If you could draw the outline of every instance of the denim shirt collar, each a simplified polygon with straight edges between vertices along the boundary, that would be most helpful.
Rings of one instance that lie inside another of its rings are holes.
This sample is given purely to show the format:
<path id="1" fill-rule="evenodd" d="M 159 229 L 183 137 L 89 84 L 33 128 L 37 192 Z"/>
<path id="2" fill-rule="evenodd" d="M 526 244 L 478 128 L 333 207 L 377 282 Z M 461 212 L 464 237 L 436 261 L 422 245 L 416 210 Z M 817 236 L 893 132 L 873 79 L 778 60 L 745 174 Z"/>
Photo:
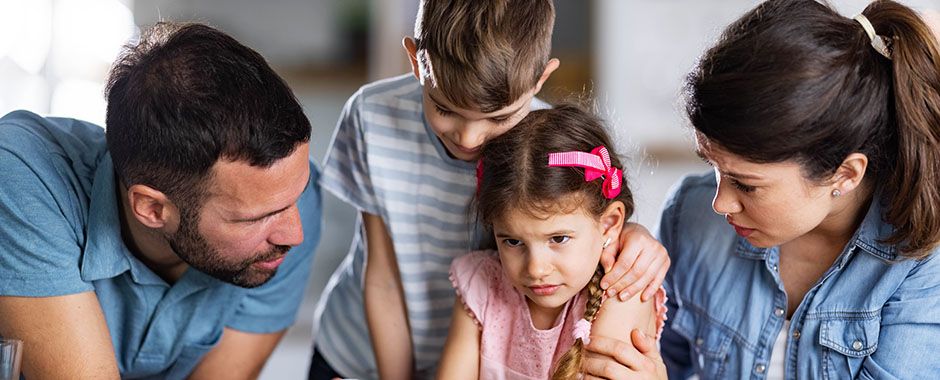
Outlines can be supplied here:
<path id="1" fill-rule="evenodd" d="M 121 224 L 118 213 L 115 172 L 110 154 L 105 154 L 99 161 L 91 191 L 85 245 L 81 261 L 80 273 L 83 280 L 88 282 L 116 277 L 129 270 L 131 278 L 135 283 L 143 285 L 157 285 L 169 287 L 167 283 L 137 259 L 124 243 L 121 233 Z M 210 277 L 198 271 L 187 270 L 184 275 L 191 278 L 201 285 L 207 285 L 212 282 Z"/>
<path id="2" fill-rule="evenodd" d="M 883 198 L 880 191 L 876 191 L 870 206 L 861 224 L 847 244 L 846 249 L 836 262 L 841 269 L 850 257 L 850 253 L 855 251 L 854 247 L 858 247 L 860 251 L 866 252 L 887 261 L 898 261 L 897 245 L 882 244 L 879 240 L 887 239 L 894 231 L 894 227 L 882 219 Z M 759 248 L 751 245 L 745 237 L 737 236 L 736 252 L 741 257 L 758 260 L 765 260 L 772 256 L 779 248 L 778 246 L 767 248 Z"/>

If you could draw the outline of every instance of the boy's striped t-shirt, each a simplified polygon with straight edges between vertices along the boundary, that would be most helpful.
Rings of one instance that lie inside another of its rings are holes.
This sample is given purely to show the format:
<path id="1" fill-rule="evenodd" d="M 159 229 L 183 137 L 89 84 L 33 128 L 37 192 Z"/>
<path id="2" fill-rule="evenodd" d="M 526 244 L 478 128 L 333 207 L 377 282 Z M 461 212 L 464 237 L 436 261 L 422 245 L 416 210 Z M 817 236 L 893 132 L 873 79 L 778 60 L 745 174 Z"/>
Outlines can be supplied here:
<path id="1" fill-rule="evenodd" d="M 416 369 L 432 372 L 441 352 L 448 330 L 455 292 L 448 277 L 448 268 L 453 258 L 474 248 L 473 239 L 481 235 L 470 221 L 469 204 L 476 187 L 475 163 L 452 159 L 425 121 L 420 83 L 410 74 L 363 86 L 346 104 L 324 162 L 321 186 L 362 211 L 381 216 L 392 238 L 403 285 L 411 329 Z M 364 234 L 359 219 L 349 254 L 333 275 L 317 308 L 315 344 L 331 366 L 344 376 L 365 379 L 378 378 L 365 317 L 362 294 L 365 254 Z"/>
<path id="2" fill-rule="evenodd" d="M 404 290 L 418 376 L 433 377 L 448 331 L 455 293 L 447 273 L 454 257 L 478 248 L 483 239 L 483 230 L 471 219 L 469 206 L 476 187 L 476 163 L 451 158 L 442 144 L 425 121 L 421 88 L 417 79 L 411 73 L 366 85 L 350 98 L 343 111 L 324 162 L 321 186 L 362 211 L 381 216 L 392 238 Z M 362 379 L 378 378 L 366 322 L 362 296 L 365 255 L 364 232 L 359 219 L 348 255 L 331 278 L 317 308 L 315 319 L 315 345 L 331 366 L 344 376 Z M 546 103 L 533 99 L 533 108 L 546 108 Z"/>

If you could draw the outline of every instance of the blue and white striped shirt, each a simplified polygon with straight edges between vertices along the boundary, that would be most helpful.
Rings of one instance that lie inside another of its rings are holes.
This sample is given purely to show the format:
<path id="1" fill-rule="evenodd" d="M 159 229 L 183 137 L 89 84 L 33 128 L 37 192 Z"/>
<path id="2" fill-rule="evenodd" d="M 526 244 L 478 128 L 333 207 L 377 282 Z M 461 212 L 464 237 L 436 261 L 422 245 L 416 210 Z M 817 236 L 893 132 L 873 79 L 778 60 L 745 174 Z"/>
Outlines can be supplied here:
<path id="1" fill-rule="evenodd" d="M 484 236 L 482 231 L 469 215 L 469 205 L 476 188 L 475 163 L 451 158 L 424 118 L 421 86 L 413 75 L 408 74 L 364 86 L 350 98 L 343 111 L 324 162 L 321 186 L 362 211 L 381 216 L 389 230 L 399 266 L 411 330 L 417 374 L 433 375 L 448 332 L 455 293 L 448 276 L 449 263 L 457 256 L 478 248 Z M 330 279 L 315 313 L 316 346 L 331 366 L 344 376 L 362 379 L 378 378 L 364 312 L 363 299 L 364 238 L 360 220 L 348 255 Z M 534 100 L 533 107 L 544 108 L 546 103 Z"/>

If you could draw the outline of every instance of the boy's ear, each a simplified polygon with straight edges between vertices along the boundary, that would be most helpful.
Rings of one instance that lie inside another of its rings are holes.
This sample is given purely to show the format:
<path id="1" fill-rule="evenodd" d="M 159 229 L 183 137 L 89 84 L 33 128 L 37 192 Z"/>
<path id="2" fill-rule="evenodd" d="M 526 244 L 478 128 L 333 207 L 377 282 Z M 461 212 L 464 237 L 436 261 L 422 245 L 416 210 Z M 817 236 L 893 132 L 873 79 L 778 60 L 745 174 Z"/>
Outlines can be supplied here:
<path id="1" fill-rule="evenodd" d="M 421 81 L 421 76 L 417 59 L 417 49 L 415 41 L 412 37 L 405 36 L 402 41 L 403 46 L 408 56 L 414 76 Z"/>
<path id="2" fill-rule="evenodd" d="M 620 234 L 626 217 L 625 206 L 622 201 L 614 201 L 606 208 L 600 219 L 601 226 L 603 229 L 603 234 L 607 237 L 616 239 Z"/>
<path id="3" fill-rule="evenodd" d="M 555 58 L 550 59 L 536 85 L 534 93 L 538 93 L 541 89 L 541 88 L 544 83 L 549 77 L 560 65 L 560 59 Z"/>
<path id="4" fill-rule="evenodd" d="M 142 224 L 150 228 L 157 229 L 165 228 L 169 225 L 175 225 L 179 219 L 179 211 L 175 204 L 162 192 L 147 186 L 138 184 L 130 187 L 127 191 L 127 196 L 130 210 L 133 216 Z"/>

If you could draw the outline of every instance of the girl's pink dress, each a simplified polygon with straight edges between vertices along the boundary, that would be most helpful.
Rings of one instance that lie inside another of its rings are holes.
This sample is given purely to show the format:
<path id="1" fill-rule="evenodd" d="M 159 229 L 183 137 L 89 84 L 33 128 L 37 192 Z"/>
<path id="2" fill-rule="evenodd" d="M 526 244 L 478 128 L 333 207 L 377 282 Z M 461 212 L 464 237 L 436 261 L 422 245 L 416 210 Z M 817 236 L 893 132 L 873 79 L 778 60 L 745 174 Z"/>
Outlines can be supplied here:
<path id="1" fill-rule="evenodd" d="M 503 271 L 496 251 L 476 251 L 455 259 L 451 265 L 450 278 L 464 302 L 464 306 L 481 330 L 480 367 L 480 379 L 492 380 L 511 380 L 548 379 L 554 363 L 574 345 L 573 331 L 574 324 L 583 317 L 587 291 L 583 291 L 567 302 L 551 328 L 547 330 L 536 329 L 532 323 L 525 296 L 516 290 Z M 659 326 L 665 316 L 664 301 L 664 290 L 657 293 L 657 313 L 661 316 Z"/>
<path id="2" fill-rule="evenodd" d="M 552 328 L 545 330 L 536 329 L 532 323 L 525 296 L 517 291 L 502 270 L 496 251 L 477 251 L 454 259 L 451 268 L 451 279 L 467 310 L 481 329 L 480 370 L 480 379 L 511 380 L 548 379 L 552 365 L 575 343 L 572 334 L 574 324 L 584 315 L 585 303 L 584 291 L 567 302 Z"/>

